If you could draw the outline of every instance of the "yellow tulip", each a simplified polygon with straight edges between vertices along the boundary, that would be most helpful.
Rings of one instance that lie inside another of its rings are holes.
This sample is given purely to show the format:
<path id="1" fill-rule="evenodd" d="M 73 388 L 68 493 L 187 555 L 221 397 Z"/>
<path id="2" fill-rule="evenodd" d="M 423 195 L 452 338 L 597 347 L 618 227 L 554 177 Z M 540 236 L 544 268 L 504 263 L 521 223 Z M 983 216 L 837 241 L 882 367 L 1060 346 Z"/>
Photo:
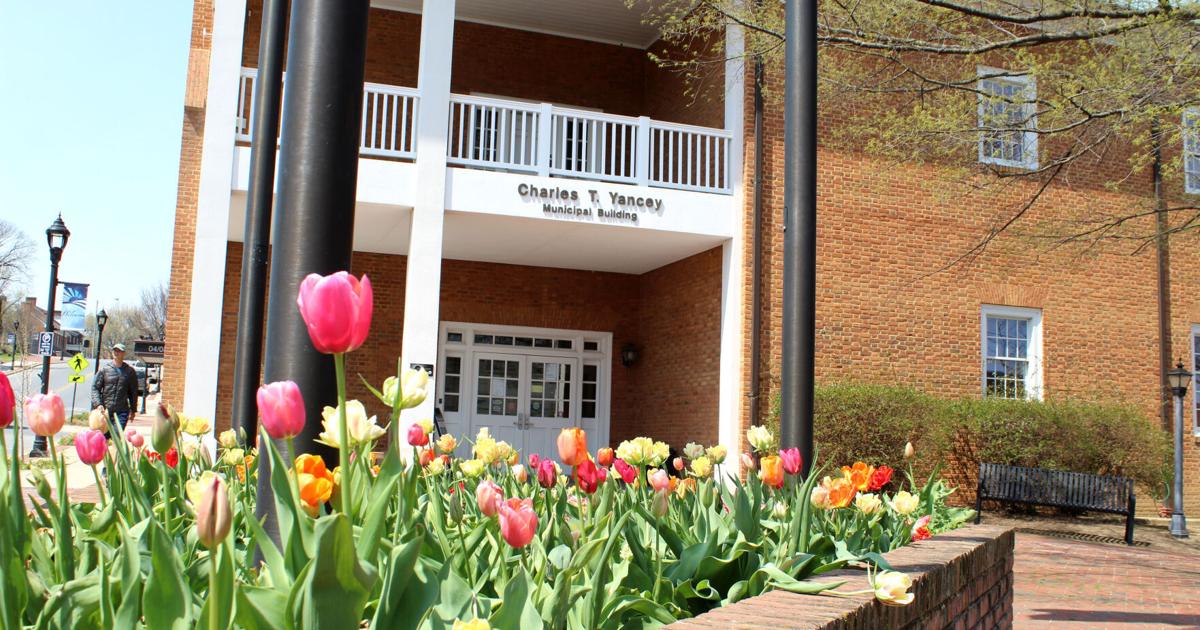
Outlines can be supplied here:
<path id="1" fill-rule="evenodd" d="M 900 491 L 891 499 L 890 504 L 893 510 L 902 515 L 909 515 L 918 509 L 920 502 L 919 496 L 913 495 L 906 491 Z"/>

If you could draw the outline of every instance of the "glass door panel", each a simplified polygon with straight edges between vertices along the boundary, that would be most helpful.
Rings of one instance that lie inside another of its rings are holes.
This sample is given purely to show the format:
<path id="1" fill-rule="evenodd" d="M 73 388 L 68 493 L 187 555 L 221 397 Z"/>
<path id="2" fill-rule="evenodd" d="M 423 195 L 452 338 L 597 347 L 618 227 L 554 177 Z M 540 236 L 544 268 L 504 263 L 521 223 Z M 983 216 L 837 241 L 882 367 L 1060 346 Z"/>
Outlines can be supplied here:
<path id="1" fill-rule="evenodd" d="M 520 448 L 521 442 L 520 426 L 524 417 L 521 403 L 523 396 L 521 375 L 526 374 L 523 357 L 514 355 L 475 353 L 473 358 L 471 410 L 473 422 L 469 438 L 473 438 L 481 427 L 487 427 L 494 439 L 507 441 L 516 448 Z"/>
<path id="2" fill-rule="evenodd" d="M 576 408 L 578 380 L 578 360 L 571 358 L 528 356 L 527 360 L 528 366 L 528 395 L 524 407 L 526 414 L 525 449 L 527 453 L 537 453 L 544 457 L 554 457 L 557 453 L 556 439 L 562 428 L 579 425 Z"/>

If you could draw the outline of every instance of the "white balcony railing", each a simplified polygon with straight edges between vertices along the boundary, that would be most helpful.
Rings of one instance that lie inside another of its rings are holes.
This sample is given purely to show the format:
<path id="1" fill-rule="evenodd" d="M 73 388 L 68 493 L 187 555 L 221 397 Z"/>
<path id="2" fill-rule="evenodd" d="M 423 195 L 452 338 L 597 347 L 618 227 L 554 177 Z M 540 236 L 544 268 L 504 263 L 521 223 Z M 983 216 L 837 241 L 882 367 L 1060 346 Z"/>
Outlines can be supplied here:
<path id="1" fill-rule="evenodd" d="M 730 157 L 733 134 L 724 130 L 655 121 L 645 117 L 627 117 L 548 105 L 452 94 L 449 113 L 447 162 L 458 166 L 597 180 L 705 192 L 727 193 L 731 191 Z M 419 95 L 414 89 L 368 83 L 364 89 L 360 146 L 362 155 L 407 159 L 415 159 L 414 128 Z M 240 82 L 236 140 L 247 142 L 253 133 L 251 117 L 256 69 L 243 68 Z"/>
<path id="2" fill-rule="evenodd" d="M 415 124 L 418 99 L 415 89 L 368 83 L 363 86 L 363 113 L 360 132 L 360 152 L 364 155 L 411 160 L 415 158 L 415 144 L 413 131 Z M 258 70 L 251 68 L 242 68 L 239 84 L 235 140 L 248 143 L 253 134 L 254 88 Z"/>

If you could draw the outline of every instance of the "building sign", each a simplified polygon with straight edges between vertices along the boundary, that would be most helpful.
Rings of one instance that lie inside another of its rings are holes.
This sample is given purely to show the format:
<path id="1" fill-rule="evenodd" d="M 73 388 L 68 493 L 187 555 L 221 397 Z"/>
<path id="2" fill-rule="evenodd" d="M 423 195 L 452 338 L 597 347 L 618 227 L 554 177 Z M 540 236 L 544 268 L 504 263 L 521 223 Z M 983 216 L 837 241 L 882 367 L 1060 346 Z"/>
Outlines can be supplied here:
<path id="1" fill-rule="evenodd" d="M 165 342 L 153 340 L 139 340 L 134 342 L 134 353 L 140 358 L 148 364 L 162 364 L 165 350 Z"/>
<path id="2" fill-rule="evenodd" d="M 544 215 L 551 218 L 590 220 L 608 223 L 639 224 L 640 214 L 651 213 L 661 215 L 664 209 L 664 203 L 661 197 L 622 194 L 617 192 L 592 189 L 538 186 L 522 183 L 517 186 L 517 192 L 523 202 L 539 204 Z"/>
<path id="3" fill-rule="evenodd" d="M 61 331 L 85 331 L 88 285 L 80 283 L 62 283 L 62 306 L 60 324 Z"/>

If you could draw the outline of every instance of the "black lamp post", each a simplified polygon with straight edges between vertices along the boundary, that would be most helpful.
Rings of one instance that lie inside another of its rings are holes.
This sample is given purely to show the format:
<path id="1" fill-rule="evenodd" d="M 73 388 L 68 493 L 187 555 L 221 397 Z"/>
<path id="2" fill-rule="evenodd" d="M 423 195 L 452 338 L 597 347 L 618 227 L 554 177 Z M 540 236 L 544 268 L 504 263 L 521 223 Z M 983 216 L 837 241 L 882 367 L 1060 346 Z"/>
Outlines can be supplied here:
<path id="1" fill-rule="evenodd" d="M 50 333 L 54 332 L 54 308 L 56 301 L 56 291 L 58 280 L 58 269 L 61 258 L 70 236 L 70 232 L 64 224 L 60 214 L 46 231 L 47 241 L 50 253 L 51 269 L 46 314 L 45 331 Z M 43 395 L 48 393 L 49 389 L 50 355 L 45 355 L 43 361 L 41 380 L 41 391 Z M 34 441 L 30 456 L 45 456 L 46 438 L 42 436 L 37 436 Z"/>
<path id="2" fill-rule="evenodd" d="M 96 347 L 94 374 L 97 373 L 102 355 L 102 346 L 103 332 L 108 319 L 108 317 L 104 309 L 101 309 L 96 316 L 96 320 L 98 328 L 98 333 Z"/>
<path id="3" fill-rule="evenodd" d="M 18 345 L 22 346 L 20 336 L 20 321 L 18 317 L 17 321 L 13 321 L 14 341 L 12 351 L 12 370 L 15 370 Z"/>
<path id="4" fill-rule="evenodd" d="M 1170 525 L 1170 534 L 1176 538 L 1188 538 L 1186 520 L 1183 510 L 1183 500 L 1182 496 L 1183 486 L 1183 399 L 1186 394 L 1189 383 L 1193 379 L 1193 374 L 1183 367 L 1181 360 L 1168 374 L 1168 379 L 1175 403 L 1174 463 L 1173 508 Z"/>

